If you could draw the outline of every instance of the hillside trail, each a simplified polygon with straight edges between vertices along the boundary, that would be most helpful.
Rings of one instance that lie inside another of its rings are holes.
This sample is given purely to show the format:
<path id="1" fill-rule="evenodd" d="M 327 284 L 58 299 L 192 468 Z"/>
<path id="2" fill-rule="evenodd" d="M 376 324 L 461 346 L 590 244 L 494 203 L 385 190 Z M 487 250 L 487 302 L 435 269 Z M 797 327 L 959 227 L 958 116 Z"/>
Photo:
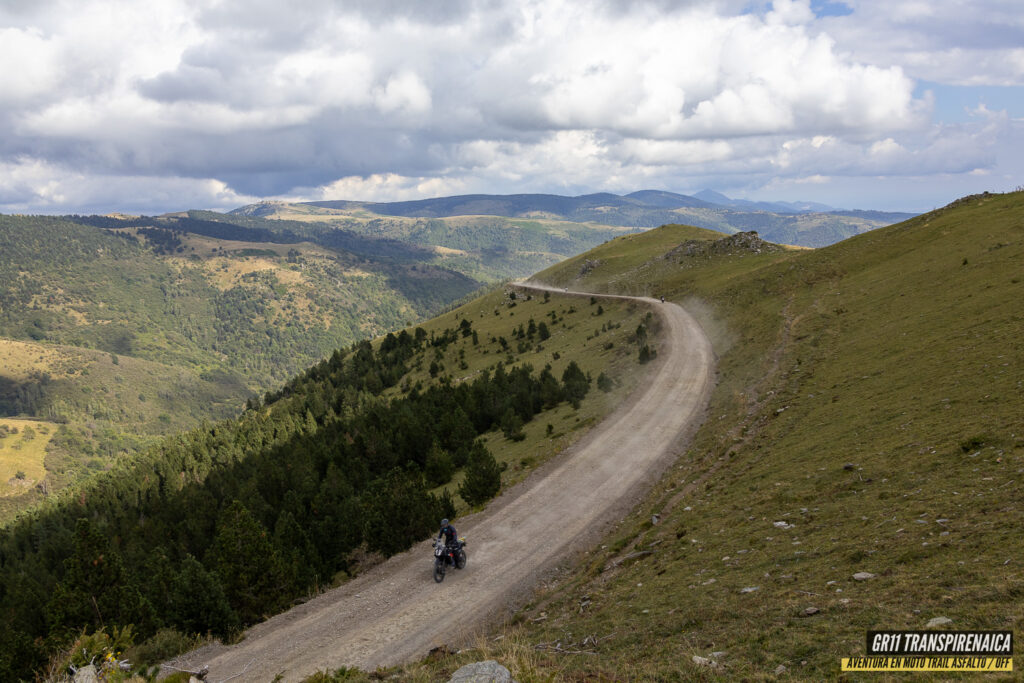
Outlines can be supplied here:
<path id="1" fill-rule="evenodd" d="M 663 318 L 657 358 L 643 369 L 647 380 L 582 439 L 494 500 L 484 511 L 455 521 L 460 534 L 468 537 L 466 569 L 449 572 L 443 583 L 434 583 L 431 574 L 433 555 L 427 540 L 349 582 L 249 629 L 240 643 L 232 646 L 213 644 L 170 661 L 174 668 L 193 670 L 209 666 L 208 681 L 268 681 L 280 674 L 283 681 L 298 681 L 319 670 L 353 666 L 365 670 L 399 664 L 424 655 L 433 647 L 444 645 L 456 647 L 471 643 L 475 634 L 507 617 L 545 575 L 583 550 L 591 547 L 631 510 L 685 446 L 703 418 L 713 382 L 715 354 L 697 321 L 678 305 L 647 298 L 572 292 L 537 284 L 517 283 L 516 287 L 573 296 L 637 301 Z"/>

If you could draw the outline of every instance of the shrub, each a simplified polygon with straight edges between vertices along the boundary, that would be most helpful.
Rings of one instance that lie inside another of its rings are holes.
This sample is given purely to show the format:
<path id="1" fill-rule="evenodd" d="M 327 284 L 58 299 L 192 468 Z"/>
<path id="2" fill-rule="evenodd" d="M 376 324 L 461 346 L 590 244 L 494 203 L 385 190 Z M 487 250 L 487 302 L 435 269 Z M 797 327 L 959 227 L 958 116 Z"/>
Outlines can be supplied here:
<path id="1" fill-rule="evenodd" d="M 135 669 L 151 667 L 192 649 L 199 644 L 200 639 L 179 632 L 169 628 L 159 630 L 151 637 L 144 642 L 133 647 L 126 651 L 125 655 Z"/>

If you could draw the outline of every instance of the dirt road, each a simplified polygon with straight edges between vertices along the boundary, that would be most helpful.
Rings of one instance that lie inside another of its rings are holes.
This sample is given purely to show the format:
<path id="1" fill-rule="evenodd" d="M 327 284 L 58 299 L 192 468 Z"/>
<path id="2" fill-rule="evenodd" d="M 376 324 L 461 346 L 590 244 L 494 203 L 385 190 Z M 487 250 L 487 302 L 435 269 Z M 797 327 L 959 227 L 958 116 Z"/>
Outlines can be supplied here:
<path id="1" fill-rule="evenodd" d="M 656 361 L 645 368 L 650 380 L 579 442 L 491 503 L 487 511 L 455 521 L 460 534 L 468 537 L 468 565 L 437 584 L 431 579 L 432 553 L 427 540 L 352 581 L 250 629 L 241 643 L 231 647 L 213 646 L 196 651 L 172 663 L 178 667 L 196 669 L 209 665 L 208 681 L 236 680 L 268 681 L 281 672 L 285 681 L 297 681 L 318 670 L 352 665 L 368 670 L 422 656 L 432 647 L 442 644 L 457 646 L 478 629 L 505 616 L 509 607 L 524 597 L 542 574 L 575 552 L 591 546 L 636 503 L 678 453 L 703 416 L 712 382 L 714 360 L 711 346 L 697 322 L 678 305 L 630 297 L 598 297 L 641 300 L 665 320 Z M 552 289 L 563 295 L 592 296 Z M 537 289 L 551 289 L 536 285 L 522 285 Z"/>

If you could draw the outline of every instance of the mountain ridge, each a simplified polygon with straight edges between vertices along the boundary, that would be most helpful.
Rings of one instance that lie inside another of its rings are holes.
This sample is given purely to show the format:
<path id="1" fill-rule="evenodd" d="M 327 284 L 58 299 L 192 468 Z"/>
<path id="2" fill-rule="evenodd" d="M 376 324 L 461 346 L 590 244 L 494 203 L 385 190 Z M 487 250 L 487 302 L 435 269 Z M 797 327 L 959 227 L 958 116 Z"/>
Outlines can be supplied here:
<path id="1" fill-rule="evenodd" d="M 325 222 L 366 221 L 388 217 L 422 221 L 437 220 L 443 221 L 493 218 L 524 219 L 545 219 L 623 228 L 646 229 L 665 224 L 680 223 L 726 232 L 757 231 L 768 241 L 813 247 L 826 246 L 856 234 L 911 218 L 915 213 L 838 209 L 814 202 L 756 202 L 732 199 L 707 189 L 693 196 L 658 190 L 642 190 L 622 196 L 606 192 L 571 196 L 548 194 L 474 194 L 395 202 L 377 202 L 338 200 L 290 203 L 274 200 L 234 208 L 228 215 L 261 217 L 271 219 L 296 219 Z M 351 223 L 345 228 L 358 231 Z"/>

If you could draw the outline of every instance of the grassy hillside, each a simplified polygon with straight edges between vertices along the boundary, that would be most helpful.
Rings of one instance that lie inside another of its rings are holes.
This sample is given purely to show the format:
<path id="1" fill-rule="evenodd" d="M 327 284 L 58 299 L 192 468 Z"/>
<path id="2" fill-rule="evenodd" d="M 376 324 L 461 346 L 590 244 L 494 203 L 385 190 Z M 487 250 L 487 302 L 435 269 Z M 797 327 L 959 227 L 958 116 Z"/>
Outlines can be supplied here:
<path id="1" fill-rule="evenodd" d="M 688 452 L 612 537 L 549 587 L 506 630 L 459 656 L 405 668 L 403 676 L 429 681 L 466 662 L 493 656 L 509 665 L 518 680 L 636 680 L 837 678 L 840 657 L 863 654 L 866 629 L 922 629 L 935 616 L 951 619 L 950 629 L 1012 629 L 1024 619 L 1020 481 L 1024 468 L 1024 374 L 1020 331 L 1024 313 L 1024 193 L 968 197 L 936 212 L 811 252 L 731 246 L 723 255 L 686 245 L 694 230 L 672 226 L 618 240 L 544 272 L 537 278 L 584 289 L 662 293 L 689 306 L 706 324 L 720 358 L 720 378 L 706 422 Z M 716 668 L 694 662 L 694 655 L 713 660 Z M 875 575 L 864 582 L 852 578 L 859 571 Z"/>
<path id="2" fill-rule="evenodd" d="M 238 226 L 207 226 L 211 236 L 113 218 L 65 219 L 0 215 L 0 415 L 41 418 L 62 424 L 49 448 L 46 483 L 0 502 L 0 517 L 113 462 L 118 456 L 153 442 L 154 437 L 238 413 L 248 397 L 267 390 L 355 339 L 371 337 L 434 313 L 477 288 L 479 283 L 458 273 L 413 260 L 368 256 L 297 240 L 282 243 L 265 241 L 269 234 Z"/>
<path id="3" fill-rule="evenodd" d="M 45 475 L 44 459 L 46 447 L 53 437 L 57 425 L 40 421 L 8 419 L 0 419 L 0 497 L 8 497 L 19 494 L 42 480 Z"/>
<path id="4" fill-rule="evenodd" d="M 471 323 L 480 344 L 474 344 L 471 337 L 463 337 L 442 352 L 430 351 L 414 357 L 401 384 L 386 395 L 396 395 L 401 388 L 448 380 L 458 383 L 472 381 L 486 371 L 493 372 L 499 362 L 511 367 L 527 364 L 539 370 L 548 365 L 553 375 L 560 378 L 570 362 L 576 362 L 595 382 L 594 389 L 578 408 L 563 402 L 523 426 L 523 440 L 511 440 L 498 430 L 483 435 L 483 441 L 506 469 L 502 479 L 505 486 L 516 483 L 534 468 L 573 443 L 635 388 L 640 377 L 635 331 L 646 315 L 641 307 L 619 302 L 588 302 L 554 295 L 549 297 L 518 294 L 511 288 L 501 288 L 421 325 L 430 334 L 439 335 L 446 329 L 456 329 L 464 320 Z M 519 337 L 519 327 L 529 332 L 532 322 L 538 326 L 543 323 L 551 336 L 541 341 L 539 332 L 532 339 Z M 459 472 L 450 484 L 437 490 L 455 492 L 463 478 Z M 435 361 L 439 366 L 437 378 L 431 379 L 430 366 Z M 610 381 L 599 389 L 596 382 L 604 374 Z"/>

